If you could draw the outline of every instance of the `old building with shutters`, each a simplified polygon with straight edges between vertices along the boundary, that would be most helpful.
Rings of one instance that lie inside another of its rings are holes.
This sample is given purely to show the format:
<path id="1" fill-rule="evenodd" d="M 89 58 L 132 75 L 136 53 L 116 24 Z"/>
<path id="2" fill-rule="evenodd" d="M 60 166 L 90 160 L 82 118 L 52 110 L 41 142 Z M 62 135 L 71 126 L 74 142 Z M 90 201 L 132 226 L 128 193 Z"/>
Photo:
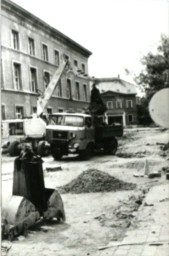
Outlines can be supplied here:
<path id="1" fill-rule="evenodd" d="M 119 78 L 102 78 L 98 79 L 97 88 L 100 90 L 102 98 L 107 107 L 107 111 L 108 119 L 109 124 L 117 123 L 121 123 L 124 125 L 122 126 L 132 125 L 137 123 L 136 99 L 136 97 L 137 92 L 134 85 L 128 82 L 123 80 L 118 77 Z"/>
<path id="2" fill-rule="evenodd" d="M 49 102 L 46 110 L 48 113 L 69 110 L 80 111 L 84 108 L 88 107 L 90 100 L 90 91 L 88 79 L 88 59 L 91 54 L 91 52 L 54 28 L 11 1 L 7 0 L 2 0 L 1 3 L 1 64 L 1 103 L 2 119 L 16 119 L 31 115 L 32 113 L 36 112 L 36 104 L 39 93 L 43 93 L 49 82 L 59 65 L 61 56 L 63 53 L 70 60 L 72 68 L 72 72 L 64 73 L 61 78 L 60 83 Z"/>

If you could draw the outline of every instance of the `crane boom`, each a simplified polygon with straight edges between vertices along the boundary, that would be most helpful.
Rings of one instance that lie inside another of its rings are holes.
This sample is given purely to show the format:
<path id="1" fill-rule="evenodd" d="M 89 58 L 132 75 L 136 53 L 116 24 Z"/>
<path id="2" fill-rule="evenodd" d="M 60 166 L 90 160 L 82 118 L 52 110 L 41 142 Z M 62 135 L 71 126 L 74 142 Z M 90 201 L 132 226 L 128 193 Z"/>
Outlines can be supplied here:
<path id="1" fill-rule="evenodd" d="M 54 74 L 45 91 L 43 96 L 40 96 L 37 101 L 37 117 L 39 117 L 43 112 L 48 102 L 57 86 L 60 79 L 65 69 L 67 64 L 68 64 L 68 60 L 66 60 L 63 58 L 62 57 L 61 62 L 58 68 Z"/>

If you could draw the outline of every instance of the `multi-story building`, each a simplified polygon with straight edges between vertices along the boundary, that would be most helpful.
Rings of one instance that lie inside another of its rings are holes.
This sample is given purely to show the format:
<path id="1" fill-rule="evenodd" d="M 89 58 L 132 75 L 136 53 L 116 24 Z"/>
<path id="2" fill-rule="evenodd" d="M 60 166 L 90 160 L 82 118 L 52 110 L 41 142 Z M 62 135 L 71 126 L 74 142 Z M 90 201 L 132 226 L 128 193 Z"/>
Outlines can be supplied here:
<path id="1" fill-rule="evenodd" d="M 1 52 L 1 86 L 2 90 L 1 97 L 2 119 L 10 119 L 21 118 L 25 116 L 29 116 L 34 112 L 36 112 L 36 104 L 39 93 L 43 93 L 49 82 L 59 65 L 61 56 L 63 53 L 70 60 L 72 68 L 72 72 L 64 73 L 61 78 L 60 83 L 49 102 L 47 109 L 48 113 L 66 110 L 72 110 L 79 111 L 88 106 L 90 99 L 90 91 L 88 79 L 88 59 L 91 54 L 91 52 L 54 28 L 50 26 L 24 9 L 9 0 L 1 0 L 1 43 L 2 47 Z"/>
<path id="2" fill-rule="evenodd" d="M 101 78 L 96 80 L 98 80 L 98 86 L 97 86 L 101 93 L 102 98 L 107 107 L 108 122 L 111 124 L 115 122 L 119 122 L 123 124 L 124 126 L 137 123 L 136 99 L 136 90 L 134 85 L 123 80 L 119 78 Z"/>

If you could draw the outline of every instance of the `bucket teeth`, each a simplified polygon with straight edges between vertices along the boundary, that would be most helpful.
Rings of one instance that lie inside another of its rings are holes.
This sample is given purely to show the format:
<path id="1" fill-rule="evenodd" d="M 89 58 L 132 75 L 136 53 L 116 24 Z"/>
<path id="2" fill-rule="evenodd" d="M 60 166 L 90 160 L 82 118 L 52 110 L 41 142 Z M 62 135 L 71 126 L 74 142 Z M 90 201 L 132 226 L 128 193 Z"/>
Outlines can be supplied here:
<path id="1" fill-rule="evenodd" d="M 47 209 L 44 213 L 44 218 L 49 219 L 53 218 L 57 218 L 58 222 L 64 222 L 66 220 L 64 208 L 62 199 L 60 195 L 57 190 L 53 190 L 53 192 L 49 198 L 47 202 Z"/>

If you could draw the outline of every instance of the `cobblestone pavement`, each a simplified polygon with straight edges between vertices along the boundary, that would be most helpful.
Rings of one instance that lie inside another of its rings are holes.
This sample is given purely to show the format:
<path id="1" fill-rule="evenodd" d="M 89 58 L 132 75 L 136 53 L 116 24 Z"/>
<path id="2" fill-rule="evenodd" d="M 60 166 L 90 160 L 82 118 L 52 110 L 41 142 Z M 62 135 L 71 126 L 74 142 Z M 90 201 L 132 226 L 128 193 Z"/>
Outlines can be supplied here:
<path id="1" fill-rule="evenodd" d="M 169 256 L 169 184 L 167 183 L 156 186 L 151 189 L 147 195 L 145 200 L 138 213 L 136 220 L 138 228 L 134 229 L 131 229 L 126 232 L 124 239 L 120 242 L 112 242 L 107 245 L 107 248 L 100 250 L 99 256 L 111 255 L 112 256 Z"/>

